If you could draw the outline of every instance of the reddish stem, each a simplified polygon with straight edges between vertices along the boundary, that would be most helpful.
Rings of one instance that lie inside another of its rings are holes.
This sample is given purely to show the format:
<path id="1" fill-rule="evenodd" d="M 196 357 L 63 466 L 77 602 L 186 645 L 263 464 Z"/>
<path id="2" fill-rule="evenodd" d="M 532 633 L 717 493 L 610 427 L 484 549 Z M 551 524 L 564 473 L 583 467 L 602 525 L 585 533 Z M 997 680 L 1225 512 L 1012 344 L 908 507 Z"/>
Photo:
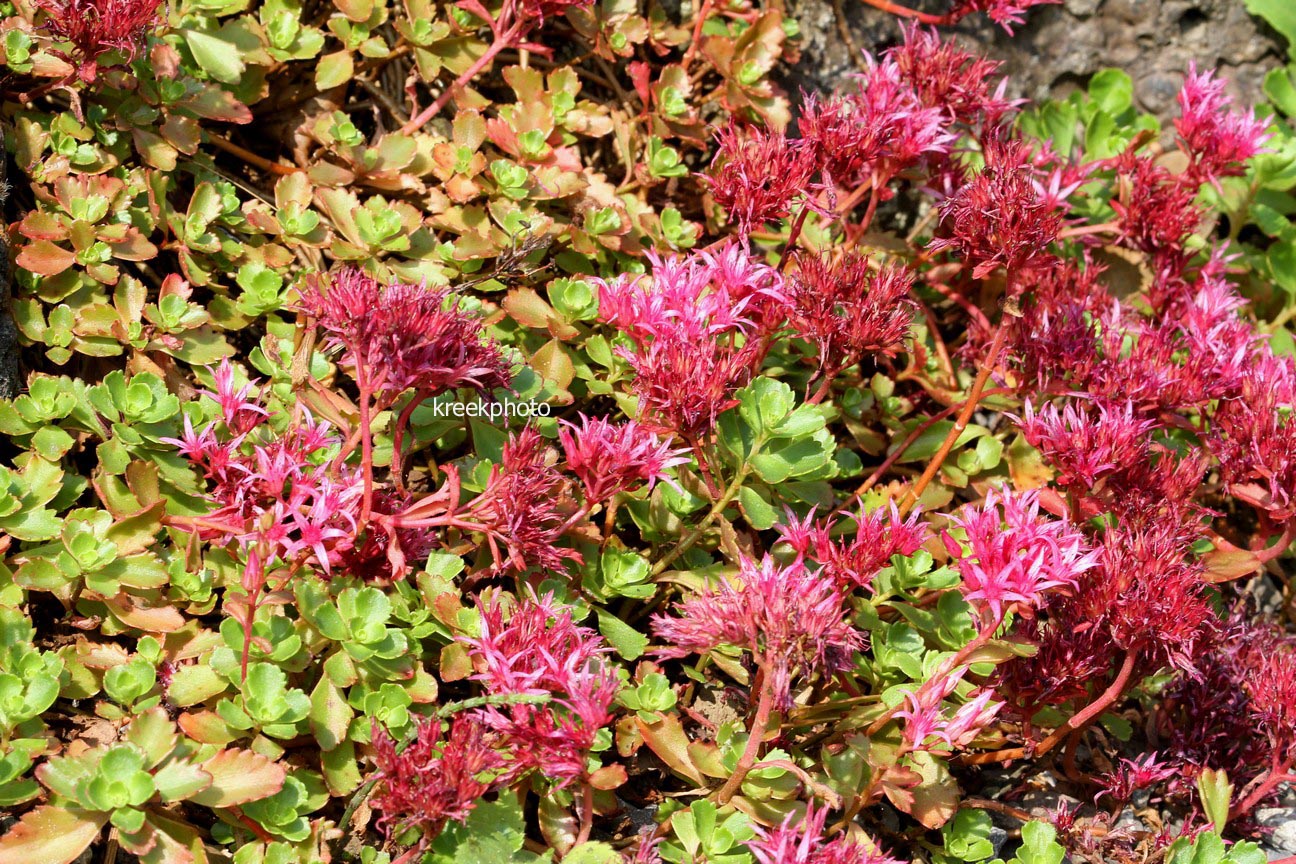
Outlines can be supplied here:
<path id="1" fill-rule="evenodd" d="M 524 21 L 518 20 L 502 33 L 497 35 L 484 54 L 442 92 L 433 103 L 413 117 L 400 130 L 400 134 L 410 134 L 419 129 L 441 111 L 456 93 L 492 62 L 500 52 L 514 45 L 525 29 Z"/>
<path id="2" fill-rule="evenodd" d="M 580 829 L 574 845 L 578 846 L 587 841 L 592 830 L 593 814 L 593 786 L 587 781 L 583 785 L 580 814 Z"/>
<path id="3" fill-rule="evenodd" d="M 987 382 L 1005 342 L 1008 329 L 1005 322 L 1001 322 L 986 358 L 974 382 L 968 397 L 953 426 L 938 450 L 917 482 L 906 495 L 899 508 L 901 516 L 907 515 L 919 499 L 922 493 L 939 471 L 945 459 L 968 424 L 978 404 Z"/>
<path id="4" fill-rule="evenodd" d="M 422 403 L 426 399 L 428 394 L 419 389 L 413 396 L 409 402 L 401 411 L 393 427 L 392 475 L 398 491 L 405 491 L 406 470 L 403 457 L 404 435 L 405 431 L 408 426 L 413 413 Z"/>
<path id="5" fill-rule="evenodd" d="M 809 211 L 808 203 L 803 203 L 796 219 L 790 228 L 788 240 L 778 262 L 777 269 L 780 273 L 784 271 L 798 240 Z"/>
<path id="6" fill-rule="evenodd" d="M 374 491 L 373 466 L 373 438 L 371 426 L 371 400 L 372 394 L 367 384 L 367 374 L 362 372 L 359 362 L 356 363 L 359 394 L 359 419 L 361 427 L 362 469 L 364 488 L 359 523 L 361 528 L 366 526 L 372 511 Z"/>
<path id="7" fill-rule="evenodd" d="M 1058 239 L 1063 239 L 1102 233 L 1113 233 L 1120 228 L 1120 222 L 1108 222 L 1099 224 L 1076 226 L 1062 230 L 1058 235 Z"/>
<path id="8" fill-rule="evenodd" d="M 1130 682 L 1137 655 L 1136 651 L 1128 650 L 1116 677 L 1108 688 L 1084 709 L 1075 715 L 1065 724 L 1057 728 L 1037 746 L 1029 751 L 1030 755 L 1038 756 L 1046 753 L 1073 732 L 1080 732 L 1121 696 Z M 965 757 L 960 760 L 963 764 L 984 764 L 1008 761 L 1028 756 L 1028 748 L 1019 747 Z"/>
<path id="9" fill-rule="evenodd" d="M 695 22 L 691 40 L 682 60 L 682 67 L 687 71 L 700 45 L 703 27 L 710 14 L 712 6 L 712 0 L 703 0 Z"/>
<path id="10" fill-rule="evenodd" d="M 1289 773 L 1293 761 L 1288 760 L 1281 769 L 1271 772 L 1265 780 L 1248 794 L 1243 800 L 1230 809 L 1229 818 L 1232 819 L 1248 812 L 1258 804 L 1268 795 L 1272 793 L 1275 787 L 1281 783 L 1296 781 L 1296 775 Z"/>
<path id="11" fill-rule="evenodd" d="M 772 714 L 774 698 L 772 682 L 773 676 L 762 672 L 762 682 L 757 709 L 745 748 L 732 774 L 716 794 L 716 801 L 722 805 L 727 803 L 738 791 L 746 775 L 755 763 Z"/>
<path id="12" fill-rule="evenodd" d="M 214 146 L 243 160 L 269 173 L 280 176 L 284 176 L 301 173 L 304 169 L 294 166 L 287 166 L 274 162 L 248 150 L 215 134 L 208 133 L 208 139 Z"/>
<path id="13" fill-rule="evenodd" d="M 878 9 L 901 17 L 915 19 L 921 23 L 933 26 L 947 26 L 956 23 L 957 19 L 952 14 L 936 15 L 926 13 L 884 0 L 864 0 L 864 2 Z"/>
<path id="14" fill-rule="evenodd" d="M 892 452 L 864 482 L 856 491 L 856 497 L 860 497 L 873 487 L 883 475 L 907 450 L 918 438 L 930 428 L 962 407 L 961 403 L 956 403 L 929 418 L 915 427 L 897 449 Z"/>

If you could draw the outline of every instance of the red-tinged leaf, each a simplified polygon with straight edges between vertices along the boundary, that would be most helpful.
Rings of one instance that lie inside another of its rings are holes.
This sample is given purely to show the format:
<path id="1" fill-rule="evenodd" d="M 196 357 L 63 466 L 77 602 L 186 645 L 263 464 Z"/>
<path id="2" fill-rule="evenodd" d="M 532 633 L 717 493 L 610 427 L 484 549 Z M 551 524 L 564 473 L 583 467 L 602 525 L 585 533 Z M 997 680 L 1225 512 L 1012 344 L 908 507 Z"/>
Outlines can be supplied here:
<path id="1" fill-rule="evenodd" d="M 712 742 L 700 741 L 694 741 L 689 744 L 688 749 L 690 760 L 705 775 L 719 779 L 727 779 L 732 772 L 723 763 L 720 748 Z"/>
<path id="2" fill-rule="evenodd" d="M 187 735 L 200 743 L 223 746 L 233 741 L 236 737 L 222 719 L 212 711 L 200 711 L 198 712 L 187 712 L 179 716 L 177 722 Z"/>
<path id="3" fill-rule="evenodd" d="M 150 814 L 149 821 L 154 827 L 157 842 L 147 854 L 140 856 L 141 864 L 205 864 L 208 860 L 205 847 L 200 834 L 190 826 L 180 822 L 168 819 L 154 812 Z"/>
<path id="4" fill-rule="evenodd" d="M 217 120 L 239 124 L 250 123 L 253 118 L 251 110 L 240 102 L 230 93 L 215 85 L 210 85 L 195 95 L 177 103 L 177 107 L 186 108 L 206 119 Z"/>
<path id="5" fill-rule="evenodd" d="M 590 775 L 590 783 L 594 788 L 606 791 L 615 789 L 627 782 L 628 776 L 624 766 L 617 764 L 602 766 Z"/>
<path id="6" fill-rule="evenodd" d="M 264 798 L 277 793 L 283 786 L 286 775 L 283 766 L 251 751 L 243 750 L 224 750 L 204 762 L 201 767 L 212 776 L 212 785 L 191 798 L 194 802 L 207 807 L 229 807 Z"/>
<path id="7" fill-rule="evenodd" d="M 123 240 L 110 244 L 114 257 L 131 261 L 146 261 L 155 258 L 158 254 L 158 248 L 138 232 L 131 232 Z"/>
<path id="8" fill-rule="evenodd" d="M 1256 553 L 1240 549 L 1231 550 L 1215 549 L 1202 556 L 1206 569 L 1204 576 L 1207 581 L 1214 583 L 1223 583 L 1248 576 L 1258 571 L 1262 565 Z"/>
<path id="9" fill-rule="evenodd" d="M 503 302 L 504 309 L 510 317 L 525 327 L 536 329 L 545 328 L 551 320 L 562 320 L 556 311 L 531 288 L 516 288 L 508 293 Z"/>
<path id="10" fill-rule="evenodd" d="M 440 676 L 443 681 L 450 682 L 464 679 L 473 673 L 472 663 L 466 648 L 458 642 L 453 642 L 441 649 L 440 656 Z"/>
<path id="11" fill-rule="evenodd" d="M 558 852 L 565 855 L 575 844 L 579 827 L 576 817 L 571 809 L 562 805 L 554 796 L 543 796 L 537 814 L 540 829 L 546 843 Z"/>
<path id="12" fill-rule="evenodd" d="M 55 241 L 67 239 L 69 233 L 67 228 L 55 214 L 38 211 L 30 211 L 18 225 L 18 231 L 24 237 L 30 240 L 44 240 Z"/>
<path id="13" fill-rule="evenodd" d="M 105 813 L 90 813 L 76 809 L 48 806 L 43 806 L 27 813 L 21 821 L 0 838 L 0 864 L 70 864 L 96 839 L 109 814 Z"/>
<path id="14" fill-rule="evenodd" d="M 688 746 L 690 742 L 679 721 L 674 715 L 665 714 L 652 723 L 647 723 L 636 717 L 636 722 L 642 737 L 652 751 L 674 771 L 699 786 L 705 786 L 704 778 L 689 756 Z"/>
<path id="15" fill-rule="evenodd" d="M 960 792 L 957 783 L 950 773 L 946 762 L 926 752 L 921 751 L 910 755 L 915 771 L 922 781 L 911 790 L 912 806 L 908 812 L 927 828 L 932 830 L 939 829 L 953 816 L 958 807 Z"/>
<path id="16" fill-rule="evenodd" d="M 117 597 L 103 601 L 113 615 L 129 626 L 152 633 L 167 633 L 177 631 L 185 625 L 184 616 L 174 607 L 169 605 L 149 606 L 144 598 L 121 593 Z"/>
<path id="17" fill-rule="evenodd" d="M 24 247 L 16 258 L 17 264 L 22 268 L 38 275 L 48 277 L 56 275 L 67 269 L 75 263 L 75 254 L 71 251 L 58 246 L 48 241 L 41 240 Z"/>

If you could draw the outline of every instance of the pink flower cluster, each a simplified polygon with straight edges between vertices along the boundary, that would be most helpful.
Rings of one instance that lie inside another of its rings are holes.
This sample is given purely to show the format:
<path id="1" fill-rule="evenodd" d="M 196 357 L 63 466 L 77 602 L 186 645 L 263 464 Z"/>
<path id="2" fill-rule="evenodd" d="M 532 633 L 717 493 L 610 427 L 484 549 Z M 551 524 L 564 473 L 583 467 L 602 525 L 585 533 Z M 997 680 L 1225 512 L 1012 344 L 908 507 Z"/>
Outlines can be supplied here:
<path id="1" fill-rule="evenodd" d="M 1222 476 L 1232 494 L 1259 505 L 1274 523 L 1281 524 L 1296 518 L 1296 403 L 1296 367 L 1291 358 L 1274 356 L 1267 346 L 1253 354 L 1251 365 L 1243 374 L 1235 396 L 1220 402 L 1213 416 L 1213 426 L 1207 444 L 1219 461 Z"/>
<path id="2" fill-rule="evenodd" d="M 854 838 L 844 833 L 827 840 L 824 835 L 828 808 L 817 808 L 811 802 L 807 807 L 803 818 L 789 817 L 777 827 L 768 829 L 757 827 L 758 837 L 746 845 L 759 864 L 901 864 L 898 860 L 889 856 L 872 841 Z"/>
<path id="3" fill-rule="evenodd" d="M 934 30 L 922 27 L 915 23 L 906 28 L 904 42 L 886 53 L 886 57 L 895 63 L 904 80 L 910 82 L 922 107 L 943 111 L 949 124 L 961 124 L 969 128 L 994 128 L 1009 113 L 1025 101 L 1004 99 L 1007 83 L 1007 77 L 1000 77 L 995 84 L 992 80 L 1000 68 L 1000 63 L 962 50 L 954 40 L 942 40 Z"/>
<path id="4" fill-rule="evenodd" d="M 978 58 L 937 37 L 935 33 L 915 26 L 905 31 L 905 43 L 877 57 L 865 54 L 868 67 L 853 90 L 824 99 L 807 94 L 798 123 L 800 138 L 792 139 L 780 131 L 724 129 L 718 133 L 719 146 L 709 177 L 715 200 L 725 209 L 743 237 L 774 219 L 788 218 L 798 198 L 808 208 L 832 216 L 838 192 L 872 191 L 873 206 L 894 194 L 889 185 L 895 178 L 920 174 L 923 165 L 943 173 L 954 170 L 949 158 L 960 127 L 993 128 L 1019 103 L 1003 98 L 1005 81 L 991 82 L 999 64 Z"/>
<path id="5" fill-rule="evenodd" d="M 1179 677 L 1167 690 L 1160 731 L 1166 736 L 1171 753 L 1185 765 L 1185 781 L 1190 781 L 1201 768 L 1224 769 L 1239 789 L 1253 789 L 1263 773 L 1283 775 L 1296 761 L 1296 639 L 1278 623 L 1255 619 L 1253 610 L 1237 608 L 1212 639 L 1211 651 L 1203 653 L 1196 675 Z M 1269 784 L 1270 795 L 1276 786 Z"/>
<path id="6" fill-rule="evenodd" d="M 375 725 L 373 740 L 376 784 L 369 800 L 370 806 L 381 814 L 377 824 L 392 839 L 412 828 L 434 837 L 448 821 L 464 822 L 481 797 L 508 780 L 508 762 L 496 749 L 497 737 L 475 715 L 458 715 L 451 721 L 449 735 L 442 740 L 442 721 L 435 718 L 419 721 L 415 740 L 403 749 L 382 727 Z"/>
<path id="7" fill-rule="evenodd" d="M 492 465 L 485 489 L 462 510 L 461 521 L 484 533 L 497 570 L 508 568 L 524 571 L 531 567 L 561 570 L 566 560 L 580 560 L 579 552 L 557 545 L 567 527 L 565 515 L 560 509 L 568 481 L 556 467 L 556 458 L 544 439 L 534 427 L 528 426 L 511 436 L 503 448 L 500 463 Z"/>
<path id="8" fill-rule="evenodd" d="M 984 690 L 960 706 L 952 717 L 947 718 L 942 709 L 943 700 L 953 692 L 962 676 L 963 671 L 940 678 L 934 685 L 925 686 L 916 692 L 906 691 L 904 695 L 906 707 L 894 715 L 905 720 L 904 735 L 906 746 L 911 750 L 926 749 L 929 739 L 934 738 L 948 749 L 967 746 L 992 721 L 1003 707 L 1003 702 L 990 703 L 995 694 L 990 690 Z"/>
<path id="9" fill-rule="evenodd" d="M 936 238 L 927 247 L 933 251 L 950 250 L 958 253 L 972 268 L 972 278 L 983 279 L 999 268 L 1005 270 L 1013 286 L 1024 287 L 1023 278 L 1040 270 L 1050 268 L 1056 259 L 1046 251 L 1058 235 L 1063 225 L 1062 212 L 1042 192 L 1030 152 L 1025 144 L 1016 140 L 992 141 L 986 145 L 986 166 L 972 180 L 960 186 L 941 206 L 942 224 L 948 227 L 949 235 Z"/>
<path id="10" fill-rule="evenodd" d="M 602 502 L 646 484 L 650 491 L 659 479 L 676 486 L 666 472 L 673 467 L 686 464 L 691 460 L 680 451 L 672 449 L 654 433 L 634 421 L 614 423 L 602 418 L 592 419 L 581 413 L 579 426 L 564 420 L 558 435 L 565 456 L 567 469 L 581 482 L 587 502 Z"/>
<path id="11" fill-rule="evenodd" d="M 877 59 L 865 54 L 869 67 L 860 79 L 857 89 L 845 95 L 837 95 L 821 101 L 812 95 L 806 98 L 798 124 L 802 138 L 814 152 L 823 172 L 832 184 L 849 191 L 867 182 L 880 189 L 902 172 L 914 166 L 922 159 L 947 153 L 955 138 L 946 127 L 947 115 L 943 109 L 924 105 L 913 82 L 891 56 Z"/>
<path id="12" fill-rule="evenodd" d="M 903 265 L 891 262 L 873 267 L 867 255 L 848 251 L 840 256 L 797 254 L 796 269 L 788 280 L 786 292 L 791 325 L 796 334 L 816 345 L 820 377 L 831 380 L 840 371 L 853 365 L 867 354 L 889 356 L 897 352 L 907 334 L 916 306 L 907 296 L 913 284 L 913 276 Z"/>
<path id="13" fill-rule="evenodd" d="M 329 458 L 340 443 L 324 422 L 316 422 L 307 414 L 302 421 L 279 432 L 271 427 L 269 413 L 252 397 L 255 381 L 237 387 L 234 367 L 226 361 L 214 372 L 216 391 L 209 394 L 220 406 L 221 418 L 196 431 L 187 415 L 180 439 L 163 439 L 203 470 L 218 508 L 205 517 L 198 533 L 203 537 L 225 543 L 235 540 L 247 545 L 268 544 L 264 558 L 276 557 L 294 566 L 312 558 L 326 575 L 352 545 L 359 529 L 357 518 L 362 488 L 360 473 Z"/>
<path id="14" fill-rule="evenodd" d="M 814 191 L 811 180 L 817 169 L 814 150 L 801 140 L 788 138 L 781 132 L 739 127 L 731 122 L 716 133 L 717 152 L 708 175 L 716 202 L 726 211 L 737 226 L 740 234 L 745 236 L 771 221 L 789 216 L 792 203 L 802 194 L 810 194 Z"/>
<path id="15" fill-rule="evenodd" d="M 510 364 L 497 345 L 483 337 L 481 321 L 461 308 L 461 299 L 451 297 L 449 290 L 399 284 L 385 285 L 359 269 L 349 268 L 335 273 L 326 286 L 317 284 L 303 292 L 301 304 L 324 332 L 326 348 L 341 351 L 341 361 L 362 389 L 388 402 L 407 390 L 414 389 L 424 398 L 458 388 L 471 388 L 485 395 L 510 385 Z"/>
<path id="16" fill-rule="evenodd" d="M 77 63 L 77 75 L 89 85 L 95 82 L 99 68 L 113 51 L 121 54 L 128 63 L 138 55 L 146 30 L 158 20 L 162 0 L 36 0 L 36 5 L 47 13 L 45 27 L 56 40 L 71 43 L 73 52 L 70 58 Z"/>
<path id="17" fill-rule="evenodd" d="M 743 557 L 735 578 L 706 588 L 677 603 L 674 616 L 656 615 L 651 622 L 655 633 L 668 644 L 659 653 L 664 657 L 681 657 L 730 645 L 749 651 L 774 690 L 776 705 L 782 710 L 790 707 L 792 675 L 830 675 L 851 668 L 853 653 L 864 648 L 864 637 L 846 618 L 842 591 L 834 581 L 799 562 L 783 567 L 768 556 L 758 561 Z"/>
<path id="18" fill-rule="evenodd" d="M 523 600 L 505 620 L 503 603 L 496 597 L 479 601 L 481 626 L 478 638 L 466 640 L 481 671 L 476 677 L 491 695 L 552 695 L 550 704 L 520 704 L 486 707 L 481 714 L 483 722 L 498 733 L 513 756 L 513 771 L 518 774 L 533 769 L 562 786 L 586 776 L 586 759 L 599 730 L 612 720 L 612 704 L 620 684 L 614 667 L 602 659 L 608 649 L 595 631 L 575 624 L 570 609 L 558 607 L 551 595 Z"/>
<path id="19" fill-rule="evenodd" d="M 1152 787 L 1179 774 L 1181 769 L 1179 765 L 1162 763 L 1157 753 L 1148 753 L 1135 759 L 1122 758 L 1117 769 L 1105 777 L 1103 786 L 1094 800 L 1106 797 L 1120 803 L 1129 803 L 1135 792 Z"/>
<path id="20" fill-rule="evenodd" d="M 1196 179 L 1214 182 L 1221 177 L 1241 175 L 1244 164 L 1259 152 L 1268 139 L 1266 123 L 1255 117 L 1254 110 L 1244 115 L 1229 111 L 1230 101 L 1224 92 L 1225 81 L 1215 78 L 1213 71 L 1198 72 L 1194 63 L 1190 64 L 1187 77 L 1178 97 L 1182 115 L 1174 123 L 1185 150 L 1191 158 L 1190 172 Z"/>
<path id="21" fill-rule="evenodd" d="M 990 620 L 1000 620 L 1010 604 L 1026 614 L 1041 605 L 1043 592 L 1051 588 L 1076 585 L 1081 574 L 1095 567 L 1098 559 L 1081 533 L 1068 522 L 1040 517 L 1039 495 L 1034 492 L 1018 493 L 990 490 L 982 507 L 966 507 L 962 514 L 951 519 L 952 526 L 963 530 L 966 539 L 959 543 L 947 530 L 942 538 L 960 573 L 964 598 L 988 612 Z"/>
<path id="22" fill-rule="evenodd" d="M 815 520 L 813 511 L 800 521 L 790 517 L 786 525 L 776 526 L 782 538 L 796 554 L 798 564 L 808 559 L 820 564 L 820 574 L 846 593 L 857 587 L 867 589 L 880 569 L 888 565 L 894 555 L 909 556 L 918 550 L 927 539 L 927 528 L 918 510 L 903 520 L 893 501 L 889 508 L 866 512 L 862 509 L 852 518 L 855 527 L 852 537 L 847 521 L 830 518 Z"/>
<path id="23" fill-rule="evenodd" d="M 705 252 L 685 258 L 661 258 L 649 252 L 652 279 L 627 274 L 610 281 L 599 281 L 600 317 L 620 330 L 632 343 L 617 349 L 635 371 L 634 389 L 639 398 L 641 422 L 691 441 L 710 432 L 719 413 L 734 405 L 732 392 L 746 383 L 763 354 L 761 337 L 779 320 L 774 311 L 783 303 L 783 282 L 776 270 L 753 259 L 743 246 L 733 243 L 714 253 Z"/>
<path id="24" fill-rule="evenodd" d="M 1096 487 L 1101 480 L 1144 457 L 1150 434 L 1158 426 L 1154 421 L 1135 414 L 1130 402 L 1117 406 L 1094 400 L 1074 398 L 1065 402 L 1060 411 L 1056 403 L 1045 404 L 1038 412 L 1028 398 L 1018 423 L 1027 441 L 1044 455 L 1049 464 L 1058 470 L 1057 483 L 1067 487 Z"/>

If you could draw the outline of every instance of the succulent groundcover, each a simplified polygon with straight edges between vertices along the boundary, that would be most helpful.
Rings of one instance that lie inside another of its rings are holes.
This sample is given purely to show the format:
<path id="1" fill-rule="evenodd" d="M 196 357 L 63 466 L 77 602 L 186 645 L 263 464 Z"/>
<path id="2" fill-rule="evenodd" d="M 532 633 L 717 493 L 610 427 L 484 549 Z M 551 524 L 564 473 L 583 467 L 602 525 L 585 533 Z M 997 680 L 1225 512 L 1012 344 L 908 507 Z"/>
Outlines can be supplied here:
<path id="1" fill-rule="evenodd" d="M 1295 83 L 1279 69 L 1252 105 L 1235 105 L 1212 70 L 1189 68 L 1170 122 L 1137 112 L 1128 76 L 1111 69 L 1068 98 L 1032 106 L 947 27 L 971 15 L 1012 30 L 1042 0 L 956 0 L 934 13 L 868 0 L 894 18 L 887 44 L 850 46 L 858 70 L 833 93 L 797 93 L 785 80 L 801 41 L 793 13 L 776 0 L 309 0 L 4 0 L 0 29 L 6 180 L 0 424 L 0 863 L 727 864 L 1101 864 L 1264 864 L 1262 819 L 1296 779 L 1296 639 L 1288 553 L 1296 536 L 1296 224 Z"/>

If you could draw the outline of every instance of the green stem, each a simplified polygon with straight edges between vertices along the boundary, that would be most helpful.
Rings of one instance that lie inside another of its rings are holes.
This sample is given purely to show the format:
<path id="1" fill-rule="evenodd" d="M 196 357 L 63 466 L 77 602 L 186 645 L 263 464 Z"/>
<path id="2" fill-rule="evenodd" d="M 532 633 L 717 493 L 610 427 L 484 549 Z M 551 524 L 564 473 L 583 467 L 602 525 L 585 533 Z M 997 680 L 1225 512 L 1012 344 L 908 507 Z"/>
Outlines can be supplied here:
<path id="1" fill-rule="evenodd" d="M 691 548 L 703 535 L 712 523 L 737 496 L 749 471 L 749 463 L 744 462 L 737 472 L 733 480 L 713 505 L 711 509 L 694 530 L 687 535 L 676 547 L 653 567 L 652 576 L 658 576 L 671 564 Z"/>

